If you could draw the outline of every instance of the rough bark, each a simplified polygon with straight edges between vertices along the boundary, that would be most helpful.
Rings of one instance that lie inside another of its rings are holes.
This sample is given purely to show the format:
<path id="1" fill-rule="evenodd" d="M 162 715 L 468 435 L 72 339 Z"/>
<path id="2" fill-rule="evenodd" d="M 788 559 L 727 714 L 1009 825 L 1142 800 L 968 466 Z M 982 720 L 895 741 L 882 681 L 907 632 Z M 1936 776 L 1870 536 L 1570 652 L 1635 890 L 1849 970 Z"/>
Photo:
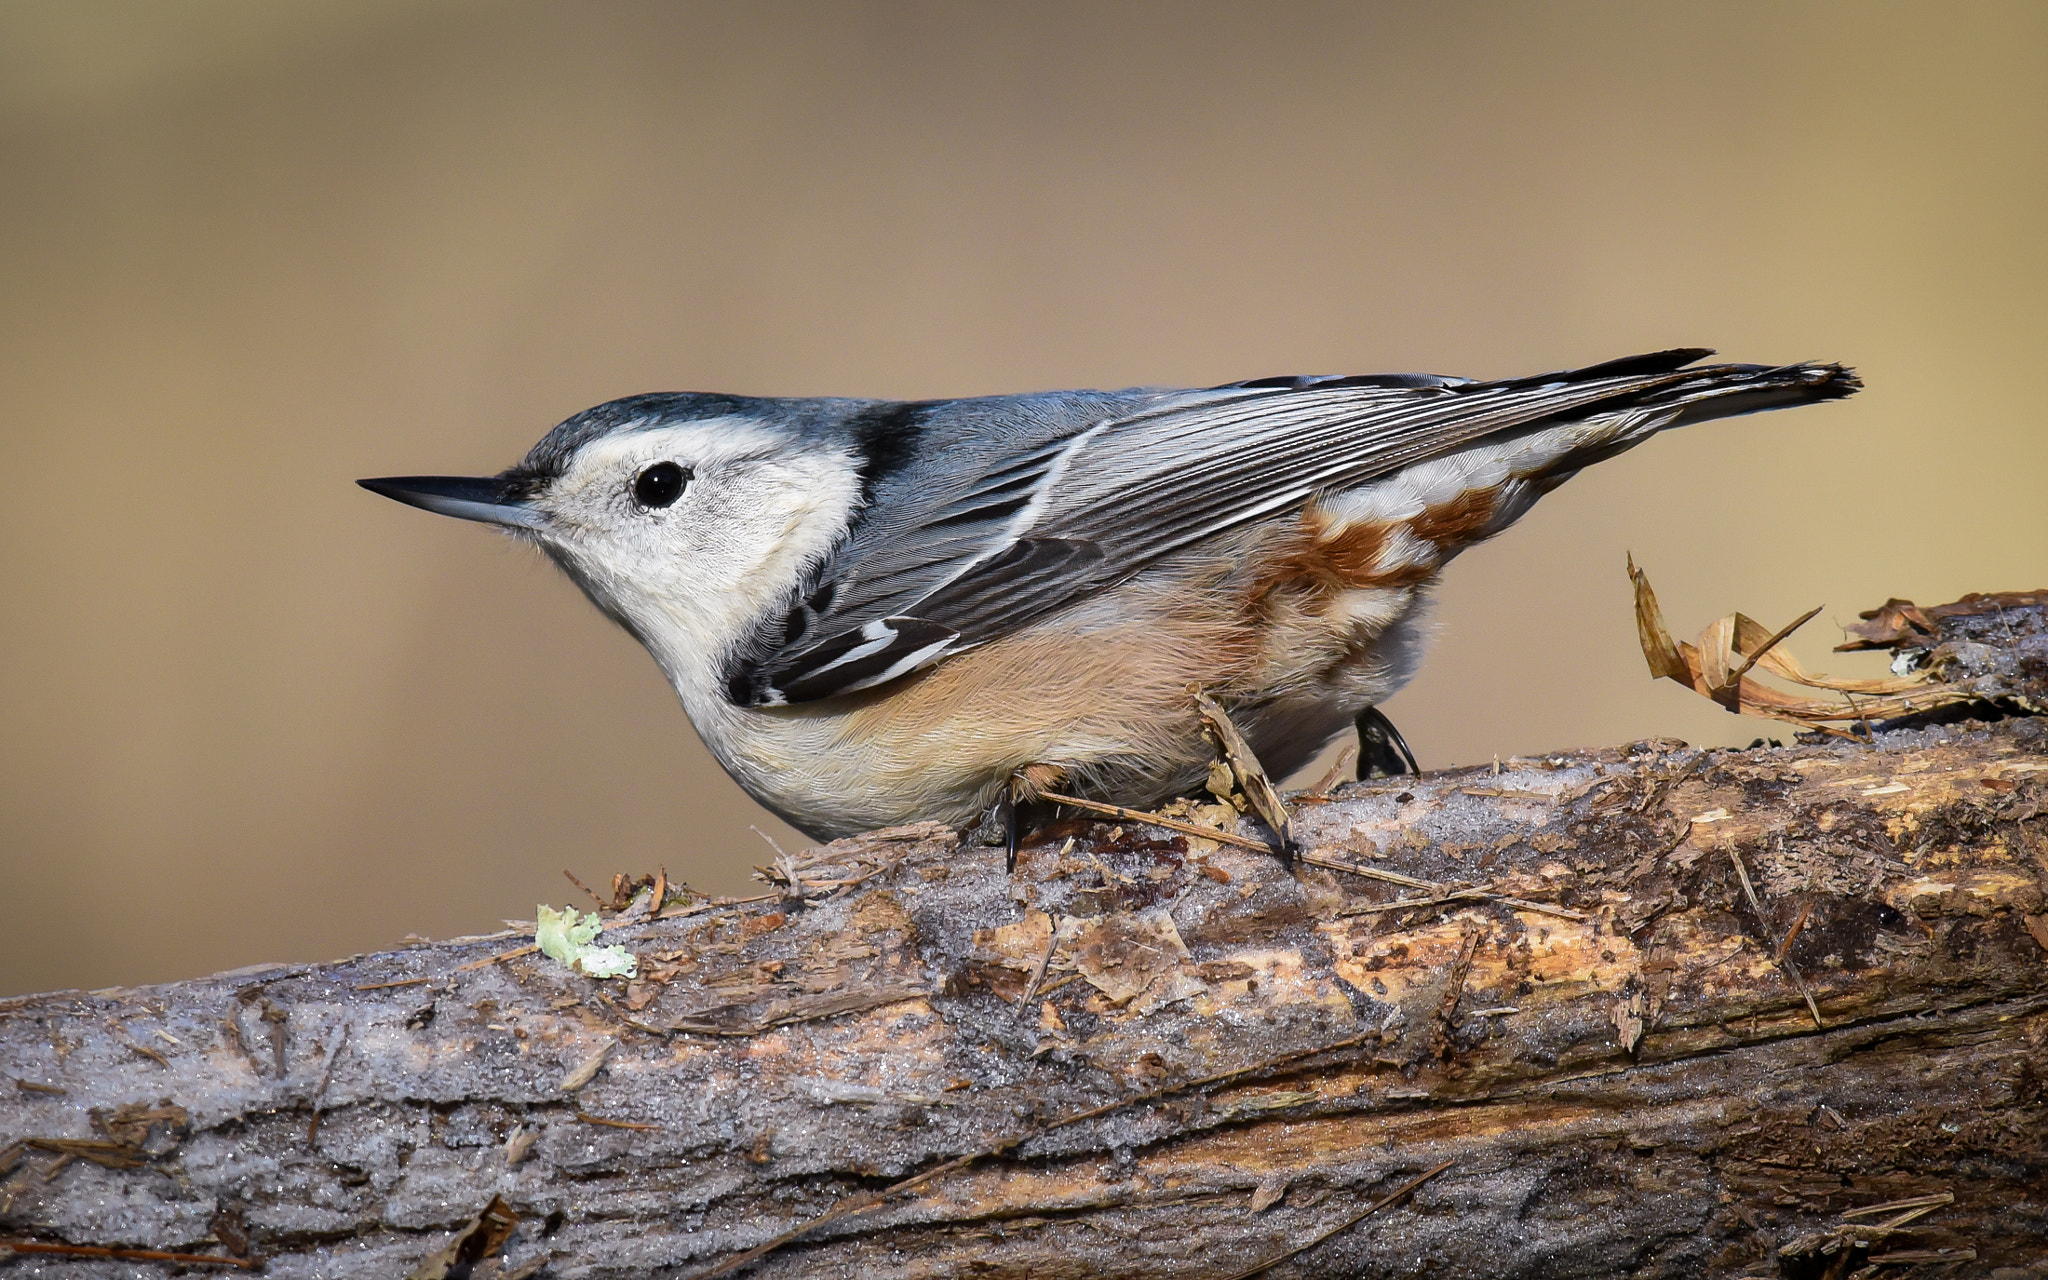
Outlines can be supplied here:
<path id="1" fill-rule="evenodd" d="M 40 996 L 0 1003 L 0 1230 L 19 1241 L 261 1258 L 269 1276 L 404 1276 L 453 1242 L 471 1254 L 420 1274 L 693 1275 L 836 1209 L 840 1214 L 740 1269 L 751 1275 L 1230 1276 L 1306 1242 L 1435 1166 L 1449 1167 L 1365 1220 L 1281 1264 L 1274 1275 L 1682 1276 L 1904 1274 L 1913 1257 L 1964 1259 L 1963 1275 L 2048 1265 L 2048 722 L 2019 716 L 1881 733 L 1876 740 L 1721 752 L 1658 742 L 1352 786 L 1297 808 L 1293 832 L 1311 860 L 1291 875 L 1266 855 L 1132 824 L 1070 822 L 1048 830 L 1006 879 L 1001 854 L 930 827 L 875 834 L 815 852 L 778 898 L 650 909 L 647 889 L 605 935 L 639 956 L 639 983 L 585 979 L 506 935 L 165 986 Z M 15 1275 L 145 1275 L 207 1264 L 19 1253 Z M 1977 656 L 2037 682 L 2048 631 L 2038 610 L 2020 614 L 2018 639 Z M 1919 1207 L 1851 1217 L 1864 1206 L 1943 1195 Z"/>

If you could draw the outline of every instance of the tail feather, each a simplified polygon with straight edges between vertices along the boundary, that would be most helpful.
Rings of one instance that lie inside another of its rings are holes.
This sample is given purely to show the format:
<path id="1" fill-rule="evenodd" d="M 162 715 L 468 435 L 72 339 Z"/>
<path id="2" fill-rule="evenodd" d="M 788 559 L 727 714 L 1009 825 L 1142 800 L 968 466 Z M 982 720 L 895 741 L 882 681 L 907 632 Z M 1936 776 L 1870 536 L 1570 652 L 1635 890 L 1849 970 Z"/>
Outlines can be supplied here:
<path id="1" fill-rule="evenodd" d="M 1797 363 L 1777 366 L 1731 363 L 1685 367 L 1712 353 L 1710 349 L 1676 349 L 1639 356 L 1627 357 L 1577 369 L 1496 382 L 1476 383 L 1460 390 L 1519 389 L 1616 379 L 1634 382 L 1616 386 L 1614 397 L 1580 409 L 1579 417 L 1605 416 L 1632 409 L 1652 409 L 1665 406 L 1703 406 L 1683 411 L 1685 423 L 1847 397 L 1863 387 L 1853 369 L 1835 363 Z"/>
<path id="2" fill-rule="evenodd" d="M 1669 425 L 1674 427 L 1713 419 L 1844 398 L 1859 391 L 1863 384 L 1854 370 L 1839 364 L 1796 364 L 1776 367 L 1735 365 L 1699 370 L 1703 377 L 1669 390 L 1669 402 L 1687 405 Z"/>
<path id="3" fill-rule="evenodd" d="M 1685 366 L 1707 352 L 1690 349 L 1655 353 L 1527 379 L 1456 387 L 1460 393 L 1488 387 L 1525 391 L 1558 384 L 1617 379 L 1614 392 L 1571 415 L 1486 437 L 1318 502 L 1314 522 L 1321 538 L 1358 537 L 1361 529 L 1380 537 L 1364 580 L 1375 586 L 1404 573 L 1415 579 L 1432 575 L 1461 550 L 1510 527 L 1542 496 L 1590 465 L 1623 453 L 1664 430 L 1701 421 L 1845 397 L 1862 387 L 1853 370 L 1834 364 Z"/>
<path id="4" fill-rule="evenodd" d="M 1230 383 L 1213 389 L 1284 389 L 1313 392 L 1347 388 L 1430 389 L 1458 394 L 1524 390 L 1613 380 L 1613 398 L 1581 406 L 1575 417 L 1606 416 L 1633 408 L 1715 402 L 1713 410 L 1686 410 L 1673 425 L 1846 397 L 1863 386 L 1853 369 L 1837 364 L 1795 364 L 1779 366 L 1728 363 L 1687 368 L 1715 353 L 1710 348 L 1676 348 L 1614 359 L 1578 368 L 1508 379 L 1478 380 L 1429 374 L 1307 375 L 1262 378 Z"/>
<path id="5" fill-rule="evenodd" d="M 1711 348 L 1675 348 L 1666 350 L 1612 359 L 1576 369 L 1477 383 L 1477 387 L 1500 388 L 1522 388 L 1581 383 L 1609 378 L 1642 378 L 1674 373 L 1715 353 Z"/>
<path id="6" fill-rule="evenodd" d="M 1543 470 L 1553 475 L 1552 486 L 1592 463 L 1611 458 L 1664 431 L 1697 423 L 1843 398 L 1861 389 L 1862 383 L 1853 370 L 1839 364 L 1798 364 L 1778 366 L 1731 364 L 1684 369 L 1650 387 L 1627 390 L 1583 413 L 1580 421 L 1606 426 L 1581 438 Z"/>

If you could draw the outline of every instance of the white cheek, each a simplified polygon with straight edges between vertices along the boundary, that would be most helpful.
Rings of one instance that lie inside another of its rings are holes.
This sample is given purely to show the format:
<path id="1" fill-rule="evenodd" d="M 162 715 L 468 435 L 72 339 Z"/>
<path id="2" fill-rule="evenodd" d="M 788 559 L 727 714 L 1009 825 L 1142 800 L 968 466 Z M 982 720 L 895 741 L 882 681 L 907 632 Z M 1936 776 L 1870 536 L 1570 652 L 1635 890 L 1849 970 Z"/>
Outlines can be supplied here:
<path id="1" fill-rule="evenodd" d="M 693 717 L 719 713 L 722 657 L 768 615 L 781 613 L 791 589 L 840 540 L 858 500 L 858 476 L 850 458 L 829 451 L 805 459 L 769 458 L 705 465 L 676 507 L 660 513 L 586 510 L 583 519 L 565 525 L 562 549 L 577 561 L 577 577 L 607 610 L 626 617 L 682 696 Z"/>

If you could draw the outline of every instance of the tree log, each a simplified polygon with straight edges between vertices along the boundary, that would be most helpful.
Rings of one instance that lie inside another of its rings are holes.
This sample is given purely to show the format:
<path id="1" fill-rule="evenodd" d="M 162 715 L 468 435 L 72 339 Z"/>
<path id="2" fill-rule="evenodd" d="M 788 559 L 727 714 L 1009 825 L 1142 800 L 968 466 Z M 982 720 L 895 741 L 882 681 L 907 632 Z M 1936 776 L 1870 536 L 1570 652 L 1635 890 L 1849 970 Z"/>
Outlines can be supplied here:
<path id="1" fill-rule="evenodd" d="M 2048 1275 L 2048 722 L 2015 715 L 1741 752 L 1656 742 L 1350 786 L 1295 801 L 1296 871 L 1257 851 L 1250 822 L 1208 839 L 1129 822 L 1068 820 L 1041 832 L 1006 878 L 1002 854 L 932 825 L 881 832 L 814 850 L 762 899 L 718 903 L 648 884 L 606 926 L 639 962 L 635 981 L 594 981 L 504 935 L 156 987 L 42 995 L 0 1003 L 0 1221 L 18 1274 L 100 1276 L 248 1266 L 277 1277 L 802 1275 L 1238 1276 L 1285 1256 L 1274 1274 L 1304 1276 L 1901 1275 L 1917 1261 Z M 2015 610 L 1970 660 L 2022 683 L 2048 678 L 2048 618 Z M 1204 830 L 1221 814 L 1188 806 L 1181 817 Z"/>

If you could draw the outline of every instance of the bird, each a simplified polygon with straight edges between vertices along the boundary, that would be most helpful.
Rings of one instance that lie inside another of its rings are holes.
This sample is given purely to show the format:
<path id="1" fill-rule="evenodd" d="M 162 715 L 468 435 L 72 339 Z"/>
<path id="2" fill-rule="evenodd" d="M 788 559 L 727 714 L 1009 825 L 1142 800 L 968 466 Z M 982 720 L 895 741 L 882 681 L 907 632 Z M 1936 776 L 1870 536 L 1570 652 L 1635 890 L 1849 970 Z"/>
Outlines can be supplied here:
<path id="1" fill-rule="evenodd" d="M 654 658 L 713 757 L 760 804 L 817 840 L 933 818 L 964 829 L 1007 811 L 1014 863 L 1017 805 L 1060 793 L 1144 811 L 1202 790 L 1215 757 L 1191 693 L 1198 688 L 1220 703 L 1271 776 L 1286 777 L 1348 730 L 1366 747 L 1360 771 L 1413 769 L 1413 759 L 1379 707 L 1415 674 L 1429 635 L 1428 594 L 1450 559 L 1504 529 L 1571 475 L 1671 427 L 1850 396 L 1862 383 L 1842 364 L 1707 364 L 1711 349 L 1684 347 L 1532 376 L 1487 380 L 1420 374 L 1273 376 L 1206 387 L 1053 392 L 915 401 L 652 392 L 609 401 L 560 422 L 518 464 L 489 477 L 407 476 L 359 480 L 366 489 L 433 513 L 489 524 L 536 546 Z"/>

